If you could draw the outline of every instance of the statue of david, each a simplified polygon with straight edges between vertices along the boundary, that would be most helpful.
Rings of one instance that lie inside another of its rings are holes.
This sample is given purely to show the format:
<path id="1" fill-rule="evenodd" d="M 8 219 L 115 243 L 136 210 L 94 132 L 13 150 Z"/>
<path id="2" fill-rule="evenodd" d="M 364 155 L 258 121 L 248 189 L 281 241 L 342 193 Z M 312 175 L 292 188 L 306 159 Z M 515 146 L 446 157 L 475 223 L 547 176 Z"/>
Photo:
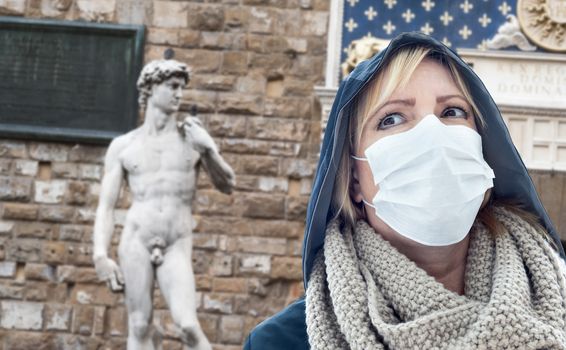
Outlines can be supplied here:
<path id="1" fill-rule="evenodd" d="M 197 319 L 195 282 L 192 266 L 192 228 L 191 203 L 194 197 L 199 170 L 204 168 L 216 188 L 225 193 L 231 193 L 235 180 L 234 172 L 221 156 L 215 143 L 196 117 L 187 117 L 178 124 L 177 119 L 183 89 L 189 81 L 189 71 L 186 64 L 170 59 L 152 61 L 144 67 L 137 83 L 140 96 L 140 105 L 145 108 L 145 116 L 143 124 L 135 130 L 114 139 L 109 146 L 105 158 L 104 172 L 94 228 L 94 246 L 93 257 L 97 274 L 114 291 L 125 290 L 125 302 L 128 314 L 128 350 L 153 350 L 161 348 L 160 341 L 154 342 L 151 327 L 153 284 L 156 277 L 162 294 L 170 309 L 173 321 L 179 329 L 181 341 L 191 349 L 211 349 L 211 345 L 204 334 Z M 119 267 L 109 256 L 108 252 L 114 227 L 113 212 L 124 178 L 132 194 L 132 203 L 127 213 L 118 249 Z"/>

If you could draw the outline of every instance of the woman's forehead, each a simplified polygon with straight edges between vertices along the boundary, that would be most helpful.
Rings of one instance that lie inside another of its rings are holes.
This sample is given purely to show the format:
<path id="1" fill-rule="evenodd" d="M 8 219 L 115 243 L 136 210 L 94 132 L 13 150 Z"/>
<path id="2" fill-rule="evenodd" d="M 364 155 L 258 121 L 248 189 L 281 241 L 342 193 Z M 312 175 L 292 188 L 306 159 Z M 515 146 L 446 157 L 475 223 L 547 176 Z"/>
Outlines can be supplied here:
<path id="1" fill-rule="evenodd" d="M 417 65 L 417 66 L 408 79 L 406 84 L 397 86 L 390 98 L 398 98 L 401 93 L 408 91 L 421 92 L 425 89 L 424 91 L 436 91 L 449 90 L 447 92 L 454 93 L 460 91 L 450 72 L 449 68 L 434 59 L 427 58 Z M 386 75 L 383 79 L 390 79 Z"/>
<path id="2" fill-rule="evenodd" d="M 445 96 L 458 96 L 463 97 L 462 92 L 452 76 L 449 69 L 434 59 L 426 59 L 418 65 L 405 84 L 400 84 L 392 91 L 393 92 L 378 104 L 372 106 L 371 110 L 376 111 L 382 106 L 396 101 L 400 101 L 407 105 L 415 105 L 422 98 L 435 98 L 441 100 L 446 100 Z M 388 84 L 385 80 L 382 84 Z"/>

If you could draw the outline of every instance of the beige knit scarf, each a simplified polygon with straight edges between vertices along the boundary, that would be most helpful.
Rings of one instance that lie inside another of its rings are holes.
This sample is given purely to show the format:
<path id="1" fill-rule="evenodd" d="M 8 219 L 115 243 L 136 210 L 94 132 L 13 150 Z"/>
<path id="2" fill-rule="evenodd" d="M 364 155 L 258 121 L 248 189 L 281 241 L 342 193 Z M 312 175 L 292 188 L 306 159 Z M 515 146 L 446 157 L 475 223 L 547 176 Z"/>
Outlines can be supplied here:
<path id="1" fill-rule="evenodd" d="M 323 251 L 316 257 L 306 296 L 307 331 L 311 349 L 511 349 L 566 349 L 566 285 L 557 256 L 541 235 L 519 217 L 503 209 L 496 208 L 496 216 L 509 233 L 493 238 L 480 223 L 472 229 L 465 276 L 465 295 L 459 295 L 448 290 L 384 240 L 364 221 L 357 222 L 354 234 L 348 230 L 342 232 L 335 221 L 328 226 Z"/>

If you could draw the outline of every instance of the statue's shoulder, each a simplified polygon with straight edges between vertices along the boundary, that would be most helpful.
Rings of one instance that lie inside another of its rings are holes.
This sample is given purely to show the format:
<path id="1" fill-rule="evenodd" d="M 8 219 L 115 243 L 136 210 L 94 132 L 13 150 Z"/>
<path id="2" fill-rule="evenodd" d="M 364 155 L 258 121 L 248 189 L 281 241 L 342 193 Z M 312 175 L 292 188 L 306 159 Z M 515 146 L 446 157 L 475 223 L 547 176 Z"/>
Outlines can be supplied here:
<path id="1" fill-rule="evenodd" d="M 108 152 L 112 151 L 118 153 L 122 150 L 129 145 L 131 145 L 134 140 L 139 137 L 140 132 L 140 128 L 135 128 L 137 129 L 132 130 L 125 134 L 118 136 L 113 139 L 112 140 L 109 146 Z"/>
<path id="2" fill-rule="evenodd" d="M 139 132 L 139 128 L 131 131 L 125 134 L 115 137 L 111 142 L 106 152 L 106 161 L 110 161 L 114 160 L 118 161 L 123 157 L 121 157 L 126 149 L 133 144 L 133 142 L 138 136 Z"/>
<path id="3" fill-rule="evenodd" d="M 305 297 L 303 296 L 275 315 L 267 319 L 255 327 L 247 338 L 244 346 L 244 350 L 255 350 L 259 349 L 266 350 L 282 350 L 286 349 L 303 350 L 309 349 L 308 338 L 306 330 Z"/>

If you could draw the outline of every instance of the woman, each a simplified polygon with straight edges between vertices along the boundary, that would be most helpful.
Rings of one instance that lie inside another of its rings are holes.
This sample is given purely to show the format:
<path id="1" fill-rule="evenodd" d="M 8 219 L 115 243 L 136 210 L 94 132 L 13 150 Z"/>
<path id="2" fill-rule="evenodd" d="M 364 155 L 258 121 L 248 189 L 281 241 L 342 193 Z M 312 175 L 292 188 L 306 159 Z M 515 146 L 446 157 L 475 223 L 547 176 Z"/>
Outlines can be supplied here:
<path id="1" fill-rule="evenodd" d="M 498 109 L 478 77 L 458 56 L 441 43 L 423 34 L 409 33 L 395 38 L 383 52 L 358 66 L 341 85 L 333 106 L 325 136 L 308 212 L 303 255 L 303 267 L 306 296 L 256 327 L 246 341 L 245 349 L 486 349 L 491 348 L 566 349 L 566 282 L 562 248 L 556 232 L 537 196 L 528 173 L 511 141 Z"/>

